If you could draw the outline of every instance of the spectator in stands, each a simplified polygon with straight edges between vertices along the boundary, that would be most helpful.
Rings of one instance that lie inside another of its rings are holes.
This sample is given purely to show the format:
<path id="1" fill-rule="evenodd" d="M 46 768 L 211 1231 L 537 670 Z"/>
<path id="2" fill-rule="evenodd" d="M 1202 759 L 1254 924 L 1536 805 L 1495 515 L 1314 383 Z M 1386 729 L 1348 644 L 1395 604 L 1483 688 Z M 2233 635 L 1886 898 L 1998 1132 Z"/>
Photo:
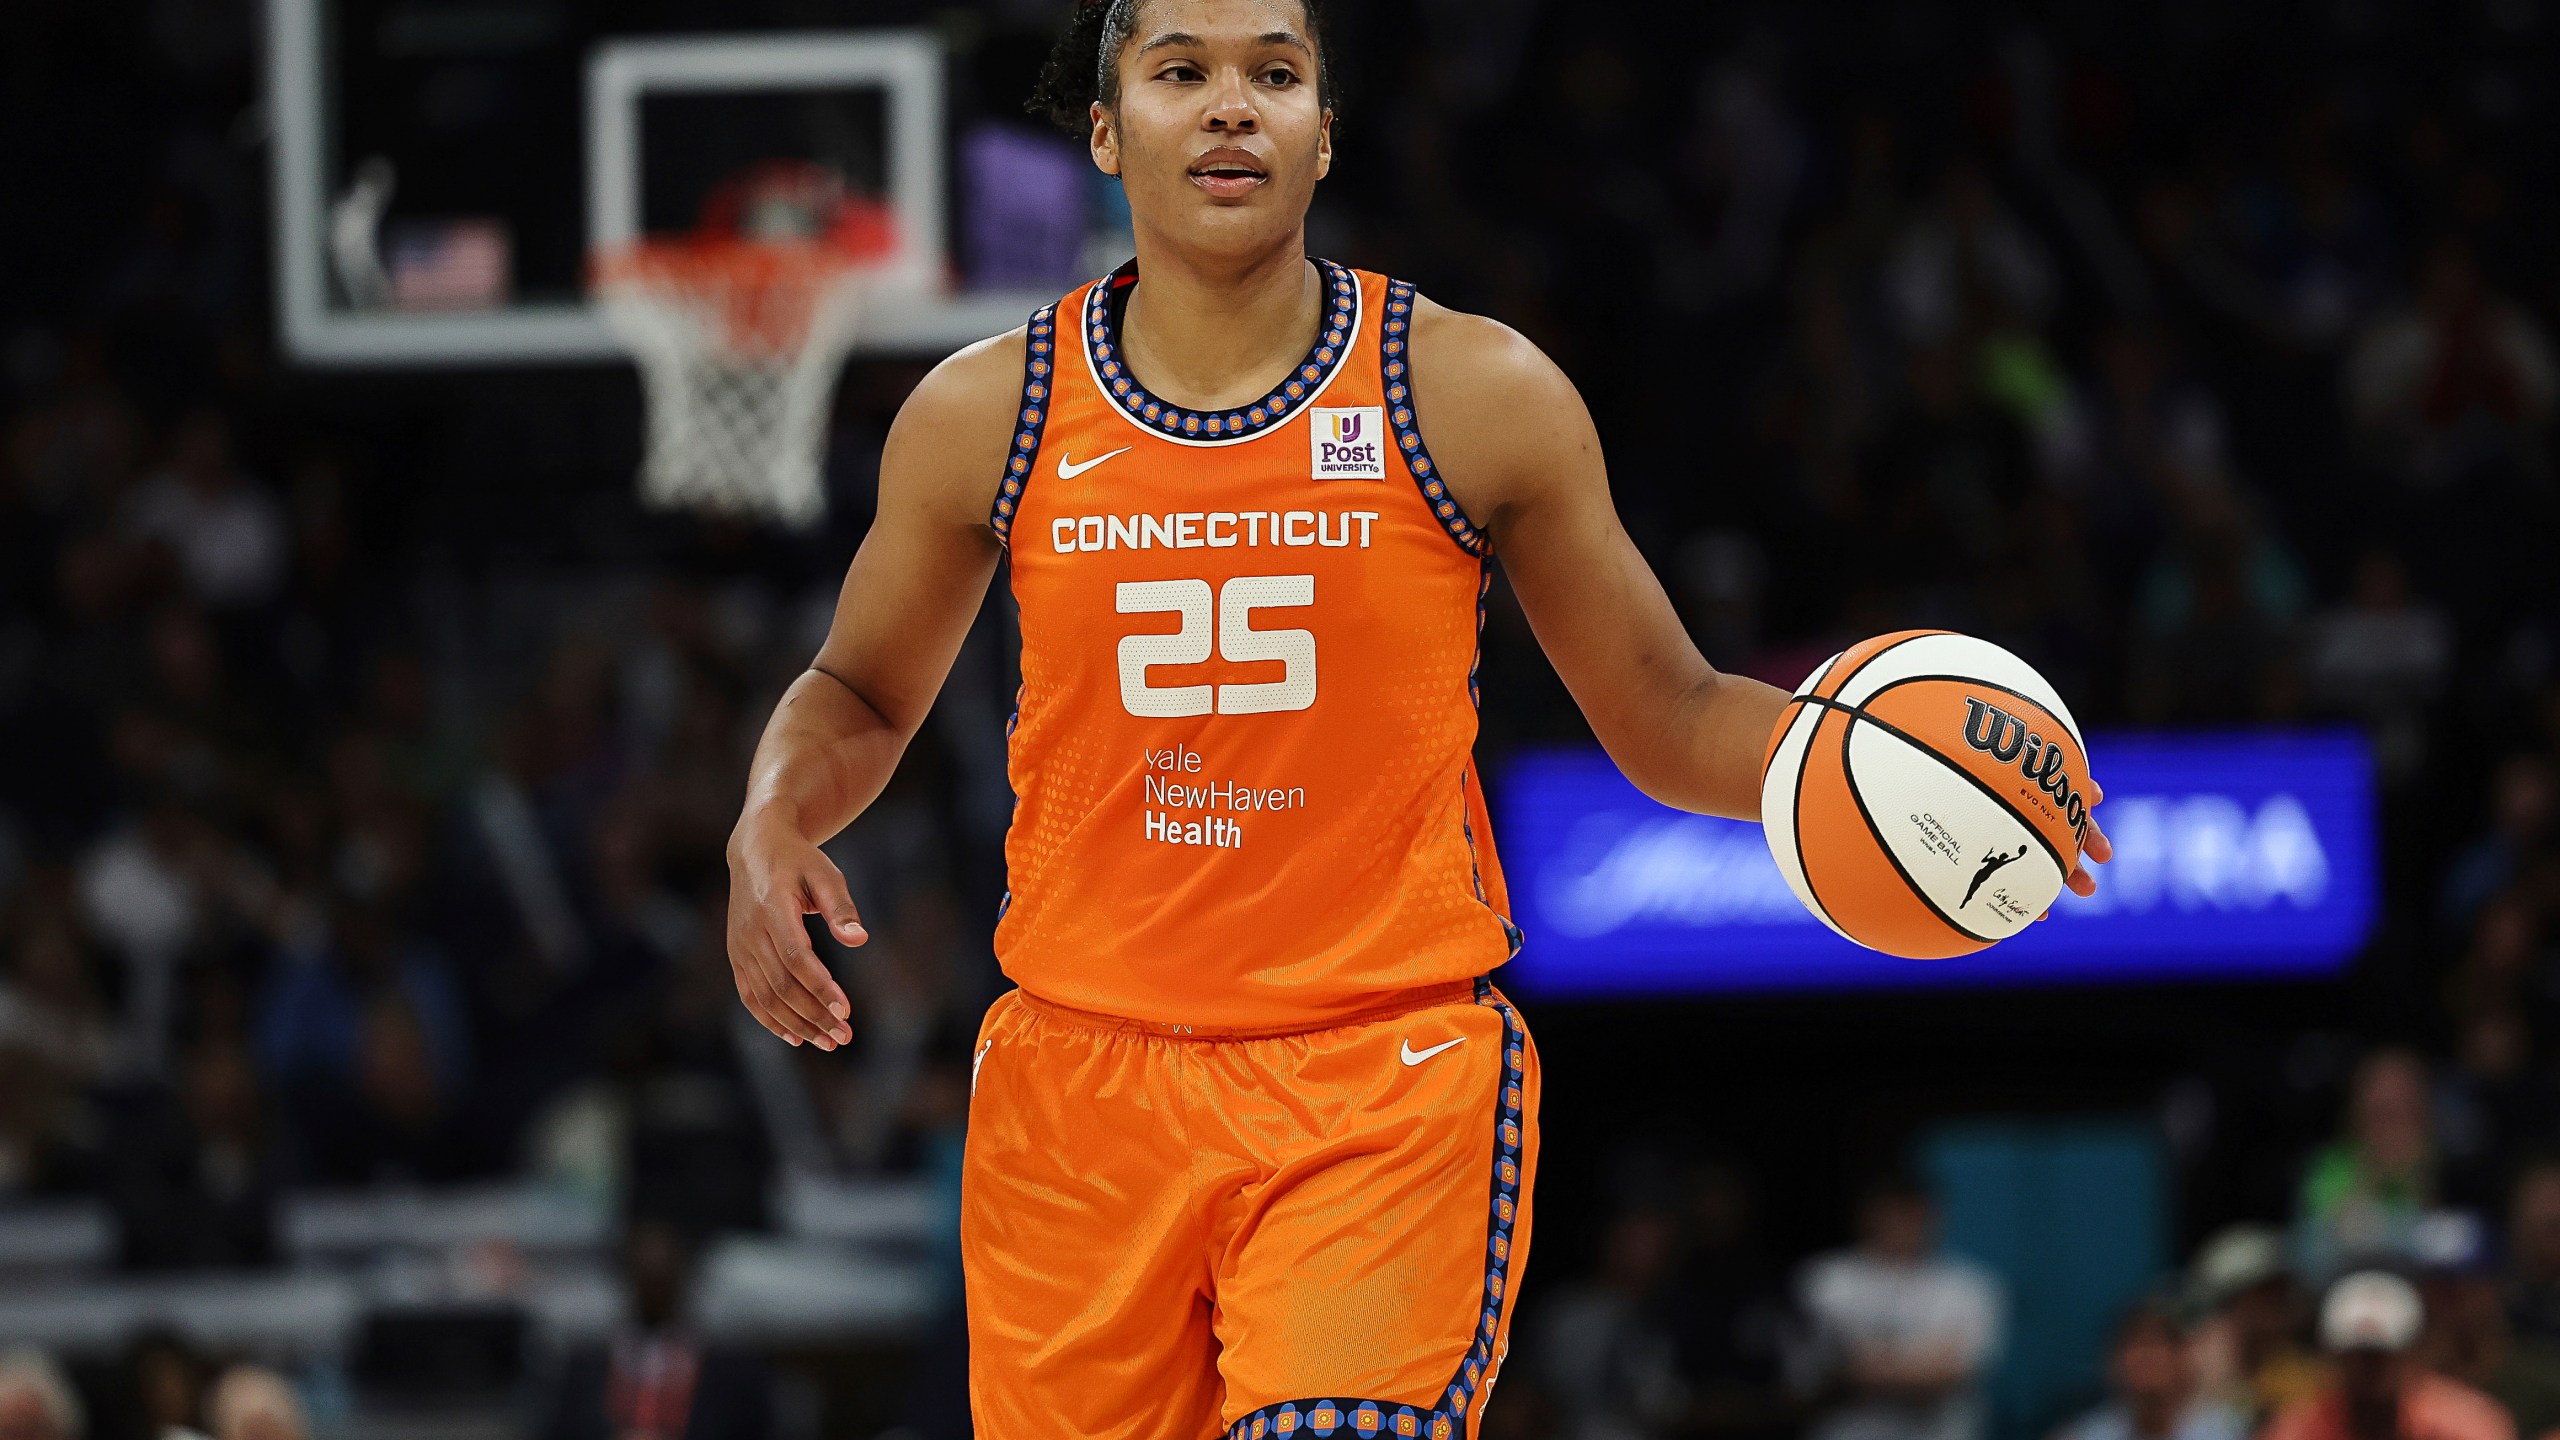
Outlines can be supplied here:
<path id="1" fill-rule="evenodd" d="M 120 955 L 124 977 L 122 1006 L 129 1063 L 143 1073 L 157 1072 L 166 1062 L 166 1051 L 177 1016 L 180 967 L 191 949 L 204 938 L 210 918 L 206 878 L 235 859 L 229 843 L 209 820 L 164 795 L 144 810 L 136 823 L 102 839 L 81 859 L 77 883 L 84 927 Z"/>
<path id="2" fill-rule="evenodd" d="M 606 1347 L 573 1352 L 549 1389 L 535 1433 L 536 1440 L 770 1440 L 774 1427 L 771 1378 L 762 1361 L 749 1353 L 702 1341 L 694 1334 L 686 1311 L 693 1266 L 692 1248 L 680 1232 L 664 1222 L 643 1220 L 631 1224 L 621 1253 L 630 1306 L 628 1323 Z"/>
<path id="3" fill-rule="evenodd" d="M 2326 350 L 2339 342 L 2387 281 L 2391 240 L 2385 212 L 2355 175 L 2317 137 L 2336 124 L 2325 105 L 2314 103 L 2292 120 L 2298 137 L 2285 179 L 2253 198 L 2267 210 L 2254 219 L 2250 259 L 2290 339 L 2307 350 Z"/>
<path id="4" fill-rule="evenodd" d="M 2446 986 L 2448 1002 L 2457 1012 L 2465 1015 L 2504 1009 L 2517 1010 L 2549 1000 L 2544 987 L 2546 923 L 2538 897 L 2525 885 L 2514 885 L 2490 897 L 2473 918 L 2468 947 Z"/>
<path id="5" fill-rule="evenodd" d="M 2155 723 L 2223 723 L 2261 718 L 2282 709 L 2280 680 L 2292 634 L 2309 594 L 2300 559 L 2231 480 L 2218 479 L 2186 487 L 2174 495 L 2175 532 L 2154 558 L 2141 583 L 2135 615 L 2128 706 L 2138 718 Z"/>
<path id="6" fill-rule="evenodd" d="M 2532 1028 L 2522 1005 L 2511 1001 L 2455 1008 L 2454 1052 L 2439 1070 L 2433 1094 L 2436 1133 L 2443 1158 L 2443 1187 L 2448 1203 L 2485 1211 L 2497 1206 L 2511 1174 L 2518 1143 L 2552 1131 L 2555 1117 L 2560 1117 L 2560 1087 L 2543 1067 L 2535 1065 Z"/>
<path id="7" fill-rule="evenodd" d="M 1886 299 L 1902 339 L 1915 349 L 1971 339 L 1991 323 L 1993 313 L 2032 325 L 2040 322 L 2054 300 L 2057 279 L 2053 259 L 2033 230 L 2005 205 L 1981 162 L 1967 157 L 1949 164 L 1941 175 L 1934 203 L 1916 214 L 1901 232 L 1883 275 Z"/>
<path id="8" fill-rule="evenodd" d="M 2532 1159 L 2521 1169 L 2511 1190 L 2508 1211 L 2508 1270 L 2503 1287 L 2507 1314 L 2517 1336 L 2560 1344 L 2560 1155 L 2545 1154 Z"/>
<path id="9" fill-rule="evenodd" d="M 189 1342 L 172 1330 L 154 1328 L 136 1335 L 127 1348 L 123 1370 L 125 1394 L 136 1411 L 142 1440 L 203 1440 L 203 1407 L 206 1361 Z"/>
<path id="10" fill-rule="evenodd" d="M 0 1440 L 83 1440 L 86 1430 L 85 1414 L 77 1394 L 53 1360 L 40 1350 L 17 1350 L 0 1354 Z"/>
<path id="11" fill-rule="evenodd" d="M 1936 1209 L 1931 1195 L 1914 1179 L 1894 1174 L 1869 1185 L 1859 1202 L 1857 1246 L 1811 1261 L 1799 1280 L 1800 1305 L 1812 1328 L 1810 1352 L 1799 1366 L 1799 1376 L 1826 1390 L 1833 1401 L 1809 1432 L 1810 1440 L 1976 1440 L 1986 1428 L 1976 1384 L 2002 1343 L 2002 1297 L 1993 1278 L 1970 1265 L 1937 1253 Z"/>
<path id="12" fill-rule="evenodd" d="M 1691 1168 L 1682 1185 L 1685 1254 L 1674 1275 L 1671 1327 L 1677 1343 L 1680 1369 L 1695 1394 L 1689 1416 L 1693 1428 L 1738 1437 L 1791 1437 L 1802 1432 L 1803 1407 L 1783 1389 L 1785 1350 L 1797 1327 L 1783 1274 L 1764 1249 L 1757 1197 L 1750 1175 L 1738 1161 L 1717 1158 Z"/>
<path id="13" fill-rule="evenodd" d="M 2200 1393 L 2188 1335 L 2174 1304 L 2151 1298 L 2132 1307 L 2118 1324 L 2108 1366 L 2111 1400 L 2063 1429 L 2054 1440 L 2241 1440 L 2249 1433 L 2247 1416 L 2220 1401 Z"/>
<path id="14" fill-rule="evenodd" d="M 2517 1440 L 2513 1421 L 2497 1402 L 2469 1386 L 2430 1371 L 2411 1353 L 2421 1334 L 2425 1312 L 2416 1288 L 2396 1274 L 2367 1270 L 2347 1275 L 2330 1288 L 2319 1317 L 2321 1342 L 2337 1361 L 2337 1376 L 2315 1396 L 2285 1409 L 2268 1427 L 2259 1440 Z"/>
<path id="15" fill-rule="evenodd" d="M 2424 712 L 2444 686 L 2454 658 L 2454 631 L 2446 614 L 2414 595 L 2406 565 L 2394 550 L 2377 546 L 2359 559 L 2347 601 L 2316 616 L 2310 626 L 2302 665 L 2311 700 L 2330 711 L 2361 720 L 2374 740 L 2379 764 L 2394 783 L 2414 778 L 2424 760 Z"/>
<path id="16" fill-rule="evenodd" d="M 2464 927 L 2550 843 L 2555 815 L 2560 815 L 2560 778 L 2548 757 L 2530 750 L 2509 755 L 2497 768 L 2491 785 L 2489 828 L 2459 851 L 2446 871 L 2441 901 L 2444 923 L 2456 931 Z"/>
<path id="17" fill-rule="evenodd" d="M 2097 435 L 2078 464 L 2055 477 L 2082 504 L 2094 529 L 2121 545 L 2145 542 L 2156 529 L 2167 498 L 2197 484 L 2219 483 L 2228 471 L 2228 425 L 2217 397 L 2185 370 L 2172 333 L 2153 327 L 2114 327 L 2095 342 L 2100 383 L 2089 405 Z"/>
<path id="18" fill-rule="evenodd" d="M 93 1150 L 95 1119 L 85 1098 L 111 1076 L 118 1063 L 117 1037 L 95 983 L 94 968 L 56 867 L 25 888 L 15 906 L 0 907 L 0 925 L 15 920 L 15 940 L 0 928 L 0 1196 L 61 1190 L 76 1182 Z"/>
<path id="19" fill-rule="evenodd" d="M 1902 367 L 1906 402 L 1893 421 L 1876 435 L 1860 463 L 1864 533 L 1859 541 L 1873 579 L 1907 593 L 1919 593 L 1947 579 L 1942 556 L 1961 556 L 1963 565 L 1988 565 L 2008 533 L 2012 513 L 2035 485 L 2028 448 L 2014 424 L 1988 404 L 1970 381 L 1964 353 L 1952 342 L 1914 350 Z"/>
<path id="20" fill-rule="evenodd" d="M 50 1078 L 23 1049 L 0 1048 L 0 1198 L 38 1189 L 56 1131 L 53 1115 L 62 1109 L 61 1098 Z"/>
<path id="21" fill-rule="evenodd" d="M 2303 1274 L 2317 1281 L 2361 1259 L 2411 1255 L 2414 1226 L 2436 1197 L 2438 1166 L 2426 1064 L 2415 1052 L 2387 1047 L 2366 1055 L 2351 1082 L 2345 1137 L 2313 1156 L 2301 1183 L 2295 1246 Z"/>
<path id="22" fill-rule="evenodd" d="M 2486 1393 L 2509 1413 L 2518 1435 L 2530 1440 L 2560 1428 L 2560 1345 L 2540 1337 L 2516 1337 L 2504 1312 L 2496 1273 L 2486 1264 L 2485 1238 L 2476 1225 L 2436 1227 L 2458 1236 L 2459 1251 L 2431 1265 L 2421 1290 L 2428 1320 L 2418 1353 L 2430 1370 Z"/>
<path id="23" fill-rule="evenodd" d="M 1677 1343 L 1665 1316 L 1679 1236 L 1673 1217 L 1657 1208 L 1636 1205 L 1616 1215 L 1604 1236 L 1598 1273 L 1547 1299 L 1538 1336 L 1538 1381 L 1567 1418 L 1563 1440 L 1642 1440 L 1675 1432 L 1686 1414 L 1692 1395 L 1678 1364 Z"/>
<path id="24" fill-rule="evenodd" d="M 212 1440 L 308 1440 L 309 1428 L 300 1403 L 291 1386 L 276 1372 L 258 1366 L 237 1365 L 223 1373 L 215 1382 L 208 1405 Z"/>
<path id="25" fill-rule="evenodd" d="M 144 480 L 130 496 L 124 523 L 135 537 L 167 547 L 188 589 L 205 605 L 216 608 L 252 607 L 274 597 L 283 585 L 289 554 L 284 514 L 267 490 L 236 467 L 228 423 L 218 411 L 202 408 L 183 420 L 172 437 L 165 467 Z"/>
<path id="26" fill-rule="evenodd" d="M 266 989 L 258 1019 L 259 1061 L 291 1114 L 296 1164 L 304 1178 L 321 1183 L 393 1178 L 432 1180 L 452 1178 L 464 1170 L 464 1142 L 452 1133 L 451 1116 L 471 1073 L 471 1039 L 459 982 L 439 951 L 408 934 L 376 907 L 348 904 L 338 907 L 329 944 L 288 949 Z"/>
<path id="27" fill-rule="evenodd" d="M 260 1265 L 275 1259 L 274 1226 L 277 1181 L 258 1082 L 245 1045 L 234 1036 L 208 1035 L 189 1050 L 179 1085 L 146 1087 L 120 1097 L 110 1120 L 118 1134 L 105 1175 L 107 1197 L 118 1221 L 120 1259 L 126 1268 L 142 1270 Z"/>
<path id="28" fill-rule="evenodd" d="M 2489 286 L 2469 245 L 2450 237 L 2437 243 L 2425 260 L 2415 304 L 2377 316 L 2357 340 L 2347 368 L 2348 396 L 2353 418 L 2379 442 L 2397 451 L 2402 477 L 2422 487 L 2450 483 L 2485 464 L 2500 464 L 2538 474 L 2543 460 L 2540 433 L 2560 390 L 2560 374 L 2549 333 L 2530 311 Z"/>
<path id="29" fill-rule="evenodd" d="M 0 976 L 0 1050 L 24 1051 L 54 1082 L 78 1089 L 106 1080 L 116 1061 L 115 1038 L 95 985 L 94 968 L 67 907 L 29 905 Z"/>
<path id="30" fill-rule="evenodd" d="M 2270 1227 L 2237 1224 L 2216 1234 L 2198 1253 L 2187 1284 L 2187 1302 L 2202 1317 L 2191 1340 L 2202 1394 L 2240 1414 L 2251 1432 L 2282 1408 L 2313 1395 L 2327 1378 L 2326 1366 L 2299 1342 L 2300 1294 L 2286 1261 L 2283 1235 Z"/>
<path id="31" fill-rule="evenodd" d="M 101 337 L 73 336 L 63 345 L 58 372 L 42 401 L 25 406 L 11 445 L 28 498 L 39 512 L 59 516 L 90 510 L 113 496 L 131 477 L 143 446 L 144 426 L 131 399 L 115 381 Z"/>

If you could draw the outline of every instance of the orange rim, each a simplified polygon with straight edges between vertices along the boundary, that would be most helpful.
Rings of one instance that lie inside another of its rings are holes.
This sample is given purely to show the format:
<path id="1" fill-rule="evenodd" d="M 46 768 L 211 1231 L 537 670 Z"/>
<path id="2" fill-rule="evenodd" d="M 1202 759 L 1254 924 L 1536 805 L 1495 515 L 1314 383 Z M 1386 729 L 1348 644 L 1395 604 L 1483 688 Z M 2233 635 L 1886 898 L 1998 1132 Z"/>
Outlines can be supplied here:
<path id="1" fill-rule="evenodd" d="M 600 293 L 643 296 L 712 321 L 724 347 L 732 354 L 765 357 L 793 352 L 807 343 L 812 322 L 827 297 L 843 284 L 877 268 L 896 248 L 892 213 L 878 204 L 847 202 L 825 238 L 803 242 L 749 241 L 722 234 L 698 234 L 678 239 L 644 240 L 592 256 L 591 283 Z"/>

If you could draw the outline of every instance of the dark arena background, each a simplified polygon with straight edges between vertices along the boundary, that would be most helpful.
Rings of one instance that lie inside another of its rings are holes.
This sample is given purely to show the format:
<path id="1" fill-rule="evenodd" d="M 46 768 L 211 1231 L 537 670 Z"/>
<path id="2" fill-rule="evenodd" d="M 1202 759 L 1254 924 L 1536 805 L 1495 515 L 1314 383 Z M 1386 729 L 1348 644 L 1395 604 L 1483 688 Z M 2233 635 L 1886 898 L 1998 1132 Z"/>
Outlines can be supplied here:
<path id="1" fill-rule="evenodd" d="M 1537 1246 L 1486 1434 L 1499 1440 L 2046 1440 L 2539 1440 L 2560 1423 L 2560 523 L 2551 447 L 2560 380 L 2560 12 L 2543 0 L 1825 4 L 1334 0 L 1339 162 L 1317 197 L 1310 248 L 1515 325 L 1558 358 L 1596 414 L 1624 516 L 1712 662 L 1789 687 L 1850 640 L 1915 625 L 1979 634 L 2031 660 L 2078 709 L 2122 857 L 2099 897 L 1974 964 L 1886 961 L 1833 942 L 1785 898 L 1754 832 L 1651 810 L 1614 778 L 1498 582 L 1485 641 L 1480 750 L 1528 946 L 1506 976 L 1546 1059 Z M 1001 586 L 890 793 L 831 847 L 878 939 L 826 954 L 856 1004 L 850 1048 L 789 1050 L 745 1017 L 723 960 L 724 845 L 758 727 L 812 654 L 870 512 L 884 428 L 926 367 L 1127 256 L 1126 208 L 1069 143 L 1019 113 L 1064 7 L 1049 0 L 10 0 L 0 11 L 0 1436 L 10 1440 L 948 1439 L 968 1433 L 955 1228 L 973 1032 L 992 997 L 1015 637 Z M 812 156 L 929 208 L 928 298 L 875 310 L 825 412 L 824 521 L 800 531 L 642 506 L 643 391 L 581 296 L 600 198 L 590 58 L 615 42 L 901 31 L 923 67 L 830 97 L 640 95 L 632 160 L 648 230 L 677 229 L 740 162 Z"/>

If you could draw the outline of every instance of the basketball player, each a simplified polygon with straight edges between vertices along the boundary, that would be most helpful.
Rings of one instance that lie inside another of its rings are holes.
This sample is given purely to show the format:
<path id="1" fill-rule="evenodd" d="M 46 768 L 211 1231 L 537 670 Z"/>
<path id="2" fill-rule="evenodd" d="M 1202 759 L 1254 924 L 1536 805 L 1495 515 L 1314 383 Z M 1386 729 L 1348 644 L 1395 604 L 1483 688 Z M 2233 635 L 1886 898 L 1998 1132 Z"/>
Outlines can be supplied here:
<path id="1" fill-rule="evenodd" d="M 810 949 L 804 914 L 849 946 L 867 939 L 842 877 L 818 849 L 876 798 L 927 711 L 1002 559 L 1020 606 L 1022 687 L 1008 745 L 1016 807 L 996 950 L 1016 988 L 990 1008 L 977 1046 L 962 1218 L 975 1424 L 991 1440 L 1471 1436 L 1500 1362 L 1529 1239 L 1540 1068 L 1518 1014 L 1485 977 L 1517 948 L 1472 754 L 1477 636 L 1495 548 L 1538 637 L 1615 762 L 1652 797 L 1688 810 L 1750 819 L 1781 692 L 1706 665 L 1613 512 L 1594 426 L 1567 378 L 1516 332 L 1305 253 L 1304 214 L 1333 157 L 1320 18 L 1309 0 L 1103 0 L 1080 10 L 1043 86 L 1129 197 L 1137 260 L 939 366 L 910 397 L 885 444 L 877 519 L 850 568 L 830 635 L 765 732 L 731 848 L 730 952 L 744 1003 L 778 1036 L 830 1050 L 849 1040 L 847 1000 Z"/>

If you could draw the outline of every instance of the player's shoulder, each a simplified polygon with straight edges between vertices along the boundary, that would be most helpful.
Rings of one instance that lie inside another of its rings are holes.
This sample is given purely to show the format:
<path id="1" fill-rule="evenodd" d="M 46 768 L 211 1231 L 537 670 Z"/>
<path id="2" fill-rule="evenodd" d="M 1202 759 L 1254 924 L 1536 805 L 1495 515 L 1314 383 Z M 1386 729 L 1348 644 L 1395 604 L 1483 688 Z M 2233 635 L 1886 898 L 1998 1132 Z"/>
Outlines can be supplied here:
<path id="1" fill-rule="evenodd" d="M 1018 400 L 1023 384 L 1027 324 L 960 348 L 932 368 L 917 385 L 901 408 L 901 422 L 911 415 L 936 427 L 984 418 L 999 431 L 1010 431 L 1009 415 Z"/>
<path id="2" fill-rule="evenodd" d="M 1447 439 L 1470 449 L 1486 447 L 1518 452 L 1523 460 L 1533 460 L 1546 445 L 1569 444 L 1588 423 L 1587 406 L 1561 367 L 1525 334 L 1494 318 L 1457 310 L 1417 296 L 1412 352 L 1412 383 L 1426 438 L 1437 451 Z"/>
<path id="3" fill-rule="evenodd" d="M 1015 434 L 1014 417 L 1023 386 L 1025 326 L 961 348 L 933 367 L 906 397 L 890 430 L 882 460 L 881 482 L 884 504 L 901 495 L 921 501 L 926 511 L 962 523 L 980 523 L 992 507 Z"/>
<path id="4" fill-rule="evenodd" d="M 1560 367 L 1524 333 L 1494 318 L 1455 309 L 1417 294 L 1413 326 L 1414 372 L 1416 389 L 1457 402 L 1498 404 L 1536 397 L 1541 390 L 1572 390 Z"/>
<path id="5" fill-rule="evenodd" d="M 1528 336 L 1496 319 L 1457 310 L 1420 297 L 1414 312 L 1411 379 L 1418 424 L 1444 479 L 1478 524 L 1499 534 L 1515 505 L 1566 482 L 1582 456 L 1596 456 L 1599 447 L 1586 404 L 1564 371 Z"/>

